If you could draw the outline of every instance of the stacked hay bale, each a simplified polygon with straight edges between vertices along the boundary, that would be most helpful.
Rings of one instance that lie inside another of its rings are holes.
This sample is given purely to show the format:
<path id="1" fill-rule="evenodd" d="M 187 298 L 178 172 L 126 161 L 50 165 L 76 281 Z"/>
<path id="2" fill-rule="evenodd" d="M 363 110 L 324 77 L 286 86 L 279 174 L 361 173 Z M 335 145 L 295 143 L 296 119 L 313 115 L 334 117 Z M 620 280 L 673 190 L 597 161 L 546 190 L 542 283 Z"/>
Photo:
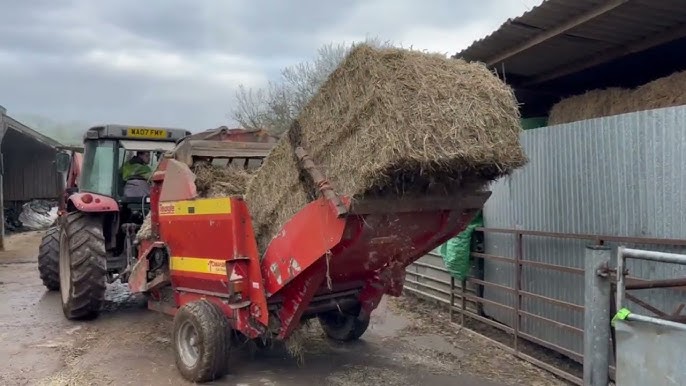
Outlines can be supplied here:
<path id="1" fill-rule="evenodd" d="M 511 89 L 483 65 L 402 49 L 375 49 L 367 45 L 359 45 L 354 47 L 306 106 L 248 185 L 246 196 L 251 212 L 260 250 L 264 251 L 270 241 L 288 219 L 309 202 L 317 198 L 318 193 L 310 178 L 299 166 L 294 153 L 294 147 L 302 146 L 326 175 L 337 193 L 355 198 L 370 196 L 424 196 L 428 190 L 458 197 L 461 189 L 480 187 L 524 165 L 526 157 L 519 142 L 520 126 L 518 104 Z"/>
<path id="2" fill-rule="evenodd" d="M 686 71 L 682 71 L 662 78 L 657 79 L 639 87 L 633 91 L 630 103 L 626 112 L 661 108 L 677 106 L 686 104 Z"/>
<path id="3" fill-rule="evenodd" d="M 583 94 L 570 97 L 562 100 L 553 106 L 549 114 L 548 125 L 553 125 L 566 123 L 639 111 L 677 106 L 686 104 L 686 71 L 680 72 L 655 80 L 633 89 L 613 88 L 592 90 Z"/>
<path id="4" fill-rule="evenodd" d="M 202 163 L 192 168 L 195 175 L 195 184 L 199 197 L 203 198 L 224 197 L 235 195 L 243 195 L 252 176 L 251 170 L 231 165 L 227 167 Z M 148 214 L 136 235 L 137 240 L 150 240 L 153 236 L 152 231 L 150 214 Z"/>
<path id="5" fill-rule="evenodd" d="M 585 119 L 590 119 L 620 114 L 624 112 L 626 101 L 631 96 L 631 90 L 620 88 L 609 88 L 607 89 L 598 89 L 589 91 L 583 94 L 574 96 L 564 99 L 553 106 L 549 114 L 548 124 L 553 125 L 567 123 Z"/>

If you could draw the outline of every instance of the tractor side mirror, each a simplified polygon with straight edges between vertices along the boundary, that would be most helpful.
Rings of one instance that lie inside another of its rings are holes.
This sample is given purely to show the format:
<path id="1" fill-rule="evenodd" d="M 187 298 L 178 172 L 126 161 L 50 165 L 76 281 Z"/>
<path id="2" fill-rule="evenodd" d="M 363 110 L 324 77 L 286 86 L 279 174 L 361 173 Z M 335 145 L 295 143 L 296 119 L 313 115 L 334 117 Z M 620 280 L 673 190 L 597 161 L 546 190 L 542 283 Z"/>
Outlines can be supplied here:
<path id="1" fill-rule="evenodd" d="M 56 166 L 57 172 L 62 173 L 68 172 L 70 164 L 71 160 L 71 156 L 67 153 L 63 152 L 58 152 L 56 155 Z"/>

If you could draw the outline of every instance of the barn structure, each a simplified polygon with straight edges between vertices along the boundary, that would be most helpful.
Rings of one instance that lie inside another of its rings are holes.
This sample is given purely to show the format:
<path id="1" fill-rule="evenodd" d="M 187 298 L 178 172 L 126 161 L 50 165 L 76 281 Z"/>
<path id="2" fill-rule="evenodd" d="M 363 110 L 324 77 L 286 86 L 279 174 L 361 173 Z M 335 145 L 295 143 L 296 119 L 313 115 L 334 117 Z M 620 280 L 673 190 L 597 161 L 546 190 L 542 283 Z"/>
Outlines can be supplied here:
<path id="1" fill-rule="evenodd" d="M 521 140 L 530 161 L 524 168 L 490 186 L 493 193 L 483 211 L 484 227 L 477 228 L 482 248 L 471 253 L 472 270 L 463 284 L 445 268 L 446 256 L 438 249 L 409 267 L 405 288 L 423 297 L 450 304 L 451 313 L 459 313 L 510 335 L 508 350 L 576 384 L 583 384 L 580 366 L 584 361 L 584 254 L 586 245 L 604 244 L 616 251 L 617 246 L 686 253 L 686 200 L 682 199 L 686 183 L 686 54 L 686 8 L 681 0 L 544 0 L 538 7 L 507 21 L 495 31 L 456 53 L 453 57 L 485 63 L 513 88 L 521 107 L 523 129 Z M 633 312 L 686 323 L 683 291 L 677 289 L 643 290 L 656 282 L 670 280 L 686 283 L 686 268 L 635 261 L 628 268 L 632 288 L 627 303 Z M 680 358 L 665 347 L 661 359 Z M 559 106 L 567 106 L 565 116 L 561 118 Z M 560 357 L 569 361 L 558 367 Z"/>
<path id="2" fill-rule="evenodd" d="M 6 109 L 0 106 L 0 211 L 3 215 L 3 219 L 0 223 L 0 250 L 4 249 L 5 221 L 5 212 L 16 212 L 20 210 L 22 204 L 34 199 L 57 199 L 61 190 L 61 179 L 55 165 L 55 156 L 61 144 L 57 141 L 42 134 L 32 129 L 6 114 Z"/>

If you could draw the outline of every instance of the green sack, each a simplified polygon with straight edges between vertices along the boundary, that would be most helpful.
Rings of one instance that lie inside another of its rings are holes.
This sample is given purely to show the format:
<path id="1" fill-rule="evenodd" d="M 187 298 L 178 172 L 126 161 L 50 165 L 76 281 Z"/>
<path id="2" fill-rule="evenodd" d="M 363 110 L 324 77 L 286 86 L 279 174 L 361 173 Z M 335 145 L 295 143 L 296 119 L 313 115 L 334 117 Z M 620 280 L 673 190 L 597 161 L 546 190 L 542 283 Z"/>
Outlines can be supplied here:
<path id="1" fill-rule="evenodd" d="M 471 244 L 472 236 L 476 228 L 483 226 L 483 217 L 480 210 L 475 217 L 462 232 L 439 247 L 439 251 L 443 259 L 444 263 L 451 275 L 461 281 L 465 279 L 469 273 L 471 265 Z"/>

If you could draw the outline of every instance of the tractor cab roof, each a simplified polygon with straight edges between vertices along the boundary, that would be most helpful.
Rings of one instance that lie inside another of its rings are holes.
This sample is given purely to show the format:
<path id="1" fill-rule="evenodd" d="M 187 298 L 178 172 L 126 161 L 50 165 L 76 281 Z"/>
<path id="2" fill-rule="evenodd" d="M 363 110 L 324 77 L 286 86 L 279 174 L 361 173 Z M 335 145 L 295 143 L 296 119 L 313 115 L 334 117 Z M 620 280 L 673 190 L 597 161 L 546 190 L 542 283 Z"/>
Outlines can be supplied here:
<path id="1" fill-rule="evenodd" d="M 112 124 L 93 126 L 85 132 L 84 140 L 103 139 L 113 139 L 126 140 L 129 142 L 139 141 L 150 142 L 169 142 L 174 143 L 187 136 L 192 134 L 189 130 L 173 128 L 142 126 L 135 126 Z"/>
<path id="2" fill-rule="evenodd" d="M 131 151 L 156 151 L 165 152 L 173 150 L 175 147 L 175 142 L 169 142 L 146 140 L 120 140 L 119 142 L 122 147 L 126 150 Z"/>

